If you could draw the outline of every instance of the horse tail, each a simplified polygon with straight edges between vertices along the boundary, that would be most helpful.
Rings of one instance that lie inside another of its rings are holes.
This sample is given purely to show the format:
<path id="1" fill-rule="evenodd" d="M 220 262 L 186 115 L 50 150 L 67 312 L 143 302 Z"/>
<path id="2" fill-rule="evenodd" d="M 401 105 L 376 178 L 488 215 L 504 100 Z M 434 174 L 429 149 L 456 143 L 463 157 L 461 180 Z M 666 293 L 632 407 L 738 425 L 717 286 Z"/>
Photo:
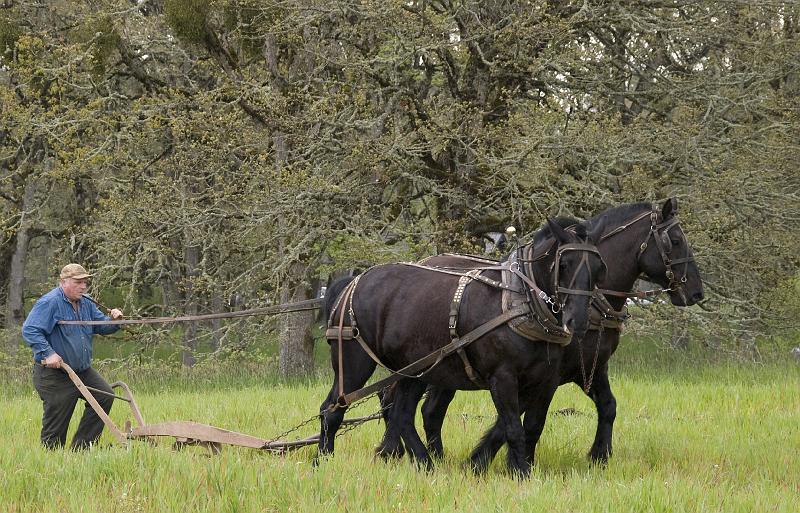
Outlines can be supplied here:
<path id="1" fill-rule="evenodd" d="M 338 298 L 344 290 L 355 278 L 354 276 L 346 276 L 337 280 L 326 290 L 324 307 L 322 313 L 323 320 L 327 323 L 336 305 Z"/>

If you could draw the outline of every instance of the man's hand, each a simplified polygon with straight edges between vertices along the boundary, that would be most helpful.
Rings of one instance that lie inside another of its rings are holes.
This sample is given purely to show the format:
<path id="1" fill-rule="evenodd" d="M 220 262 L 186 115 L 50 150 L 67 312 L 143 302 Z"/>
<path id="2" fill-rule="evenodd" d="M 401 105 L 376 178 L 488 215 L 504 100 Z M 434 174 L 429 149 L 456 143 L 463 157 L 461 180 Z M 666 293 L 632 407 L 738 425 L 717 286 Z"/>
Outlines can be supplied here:
<path id="1" fill-rule="evenodd" d="M 61 356 L 55 353 L 46 358 L 43 362 L 44 366 L 51 368 L 60 368 L 63 360 Z"/>
<path id="2" fill-rule="evenodd" d="M 109 314 L 112 319 L 115 320 L 121 319 L 123 316 L 123 312 L 119 309 L 115 308 L 111 310 L 110 310 Z"/>

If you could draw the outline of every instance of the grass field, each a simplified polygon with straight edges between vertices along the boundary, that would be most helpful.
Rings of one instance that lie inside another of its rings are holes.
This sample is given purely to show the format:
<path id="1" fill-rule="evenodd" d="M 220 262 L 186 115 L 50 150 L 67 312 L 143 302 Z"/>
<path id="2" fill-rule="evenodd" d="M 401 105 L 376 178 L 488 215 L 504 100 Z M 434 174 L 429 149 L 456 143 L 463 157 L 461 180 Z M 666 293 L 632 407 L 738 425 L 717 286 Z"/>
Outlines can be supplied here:
<path id="1" fill-rule="evenodd" d="M 506 474 L 503 450 L 485 476 L 476 477 L 462 465 L 481 434 L 493 421 L 493 410 L 487 392 L 461 393 L 453 404 L 444 429 L 447 458 L 431 473 L 420 472 L 407 460 L 387 463 L 373 458 L 372 451 L 382 432 L 382 424 L 370 422 L 338 439 L 336 456 L 312 468 L 313 448 L 302 449 L 287 456 L 276 456 L 247 449 L 225 448 L 220 456 L 211 457 L 200 447 L 174 452 L 166 440 L 154 448 L 138 442 L 127 448 L 115 444 L 106 432 L 99 446 L 87 453 L 49 452 L 39 447 L 41 404 L 30 386 L 18 378 L 5 381 L 0 414 L 0 512 L 108 512 L 417 511 L 680 512 L 797 512 L 800 497 L 800 366 L 790 361 L 754 364 L 694 359 L 654 350 L 652 355 L 628 343 L 612 361 L 612 383 L 618 402 L 613 456 L 607 468 L 591 466 L 584 457 L 593 439 L 596 417 L 593 404 L 574 386 L 562 387 L 555 396 L 530 480 L 518 481 Z M 260 376 L 258 368 L 221 369 L 210 366 L 192 371 L 102 369 L 110 380 L 123 378 L 133 386 L 147 421 L 192 420 L 269 438 L 313 415 L 330 386 L 328 373 L 322 370 L 318 378 L 286 385 L 270 375 Z M 130 417 L 126 404 L 117 402 L 111 416 L 119 423 Z M 374 399 L 350 415 L 371 414 L 378 406 Z M 297 434 L 298 438 L 319 431 L 314 421 Z"/>

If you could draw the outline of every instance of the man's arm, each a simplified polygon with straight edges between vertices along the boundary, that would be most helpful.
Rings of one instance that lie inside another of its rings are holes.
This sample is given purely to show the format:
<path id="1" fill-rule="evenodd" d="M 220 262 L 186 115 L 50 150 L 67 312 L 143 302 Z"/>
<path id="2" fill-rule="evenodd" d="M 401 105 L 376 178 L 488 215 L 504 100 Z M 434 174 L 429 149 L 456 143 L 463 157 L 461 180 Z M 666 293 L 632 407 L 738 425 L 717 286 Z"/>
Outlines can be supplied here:
<path id="1" fill-rule="evenodd" d="M 103 314 L 95 303 L 91 303 L 90 305 L 92 320 L 114 320 L 121 319 L 123 315 L 122 311 L 116 308 L 109 310 L 110 317 Z M 105 335 L 113 333 L 120 329 L 120 325 L 99 325 L 93 327 L 93 332 L 97 334 Z"/>
<path id="2" fill-rule="evenodd" d="M 55 352 L 46 338 L 53 330 L 57 321 L 55 318 L 55 309 L 51 302 L 39 299 L 34 305 L 31 311 L 23 324 L 22 334 L 25 341 L 33 350 L 34 358 L 38 361 L 44 360 L 48 366 L 58 367 L 62 358 Z"/>

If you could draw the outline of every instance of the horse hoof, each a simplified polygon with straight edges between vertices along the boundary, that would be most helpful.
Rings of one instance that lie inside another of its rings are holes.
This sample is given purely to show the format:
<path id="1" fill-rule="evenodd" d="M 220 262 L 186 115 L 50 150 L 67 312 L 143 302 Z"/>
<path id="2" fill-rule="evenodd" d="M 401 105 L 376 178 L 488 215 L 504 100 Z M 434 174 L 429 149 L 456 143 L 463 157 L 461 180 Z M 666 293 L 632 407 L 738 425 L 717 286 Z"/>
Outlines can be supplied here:
<path id="1" fill-rule="evenodd" d="M 435 467 L 432 460 L 428 459 L 423 461 L 421 460 L 417 460 L 417 465 L 419 469 L 427 473 L 431 473 L 434 471 Z"/>
<path id="2" fill-rule="evenodd" d="M 471 458 L 465 462 L 464 466 L 473 472 L 477 476 L 483 475 L 487 471 L 489 464 L 489 462 L 483 459 L 475 459 Z"/>
<path id="3" fill-rule="evenodd" d="M 531 474 L 530 468 L 525 469 L 525 468 L 521 469 L 517 468 L 518 469 L 511 469 L 511 473 L 512 477 L 516 480 L 527 480 L 530 476 L 530 472 Z"/>
<path id="4" fill-rule="evenodd" d="M 609 458 L 609 453 L 605 451 L 592 451 L 588 454 L 588 458 L 591 464 L 603 467 L 607 467 Z"/>
<path id="5" fill-rule="evenodd" d="M 437 460 L 442 460 L 444 457 L 443 447 L 440 445 L 434 444 L 428 446 L 428 451 L 431 456 L 432 457 Z"/>
<path id="6" fill-rule="evenodd" d="M 405 454 L 405 450 L 402 443 L 396 443 L 392 444 L 386 443 L 380 443 L 375 449 L 375 455 L 383 460 L 398 459 L 402 458 Z"/>

